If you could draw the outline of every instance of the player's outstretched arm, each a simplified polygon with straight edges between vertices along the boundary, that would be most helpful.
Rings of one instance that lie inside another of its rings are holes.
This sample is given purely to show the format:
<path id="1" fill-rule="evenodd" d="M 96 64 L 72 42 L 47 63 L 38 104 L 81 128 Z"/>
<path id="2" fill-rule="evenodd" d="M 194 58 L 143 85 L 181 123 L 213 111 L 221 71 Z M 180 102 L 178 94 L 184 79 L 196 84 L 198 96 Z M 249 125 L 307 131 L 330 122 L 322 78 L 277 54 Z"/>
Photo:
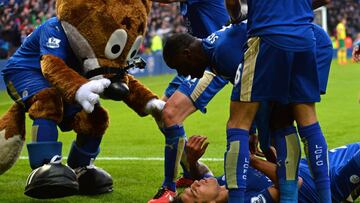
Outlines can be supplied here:
<path id="1" fill-rule="evenodd" d="M 312 3 L 313 9 L 316 9 L 325 5 L 331 2 L 331 0 L 313 0 Z"/>
<path id="2" fill-rule="evenodd" d="M 207 137 L 198 135 L 193 135 L 195 136 L 190 137 L 185 147 L 188 163 L 189 163 L 190 173 L 193 179 L 200 179 L 204 176 L 202 175 L 206 173 L 210 170 L 206 167 L 203 166 L 205 165 L 200 165 L 198 161 L 203 155 L 204 154 L 209 143 L 207 141 Z"/>

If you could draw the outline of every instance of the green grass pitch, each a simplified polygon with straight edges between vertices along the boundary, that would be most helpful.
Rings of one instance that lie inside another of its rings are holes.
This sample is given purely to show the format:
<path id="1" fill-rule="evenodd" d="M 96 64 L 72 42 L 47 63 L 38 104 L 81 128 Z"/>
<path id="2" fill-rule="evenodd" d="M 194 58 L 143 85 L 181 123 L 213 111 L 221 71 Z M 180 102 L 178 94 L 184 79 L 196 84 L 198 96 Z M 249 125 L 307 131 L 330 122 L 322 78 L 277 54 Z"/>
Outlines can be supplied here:
<path id="1" fill-rule="evenodd" d="M 319 119 L 330 148 L 354 142 L 360 141 L 360 106 L 358 99 L 360 88 L 360 64 L 351 64 L 344 66 L 339 66 L 334 60 L 330 75 L 327 95 L 322 98 L 322 102 L 317 105 Z M 100 157 L 111 157 L 122 158 L 126 157 L 159 158 L 163 157 L 163 149 L 164 139 L 153 120 L 150 116 L 142 118 L 139 117 L 121 102 L 107 101 L 102 101 L 102 105 L 109 110 L 110 118 L 110 126 L 102 141 Z M 114 180 L 114 191 L 109 194 L 88 197 L 82 196 L 75 196 L 53 200 L 46 200 L 46 202 L 115 202 L 130 203 L 137 202 L 141 203 L 146 202 L 153 196 L 161 184 L 163 176 L 163 162 L 158 160 L 145 160 L 97 160 L 96 165 L 105 169 L 111 174 Z M 185 123 L 185 127 L 188 136 L 195 134 L 207 135 L 210 142 L 205 158 L 222 158 L 225 147 L 225 124 L 227 120 L 229 109 L 229 97 L 232 85 L 229 85 L 215 97 L 208 107 L 208 113 L 204 115 L 198 112 L 188 118 Z M 23 194 L 26 178 L 31 171 L 27 159 L 19 159 L 13 168 L 0 176 L 0 202 L 31 202 L 36 201 Z M 167 84 L 172 79 L 172 75 L 140 78 L 141 81 L 157 93 L 161 95 Z M 67 156 L 71 142 L 75 137 L 74 133 L 60 133 L 59 138 L 63 143 L 63 155 Z M 0 92 L 0 114 L 4 113 L 11 103 L 10 99 L 5 92 Z M 222 161 L 205 161 L 212 169 L 215 174 L 222 174 Z M 31 120 L 27 119 L 27 142 L 30 141 Z M 26 157 L 28 151 L 24 148 L 21 156 Z"/>

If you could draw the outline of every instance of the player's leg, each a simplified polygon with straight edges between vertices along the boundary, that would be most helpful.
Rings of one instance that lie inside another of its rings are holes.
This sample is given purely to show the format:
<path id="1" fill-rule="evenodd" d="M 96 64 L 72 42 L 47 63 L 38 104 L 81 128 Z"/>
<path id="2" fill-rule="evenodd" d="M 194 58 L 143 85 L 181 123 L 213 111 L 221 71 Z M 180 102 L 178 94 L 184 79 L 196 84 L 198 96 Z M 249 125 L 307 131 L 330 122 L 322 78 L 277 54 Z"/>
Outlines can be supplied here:
<path id="1" fill-rule="evenodd" d="M 288 103 L 290 86 L 292 61 L 293 61 L 293 53 L 283 50 L 282 50 L 259 38 L 251 38 L 248 42 L 250 47 L 245 56 L 244 70 L 242 76 L 241 93 L 249 99 L 251 97 L 252 100 L 266 102 L 270 101 L 284 103 Z M 275 136 L 279 139 L 278 144 L 279 156 L 277 160 L 284 163 L 278 170 L 279 178 L 284 181 L 280 190 L 281 194 L 280 196 L 282 200 L 288 200 L 285 202 L 297 202 L 297 196 L 293 194 L 298 190 L 296 189 L 297 169 L 300 150 L 299 145 L 296 138 L 296 134 L 291 126 L 291 121 L 283 125 L 277 127 L 278 132 Z M 260 140 L 264 139 L 265 143 L 269 138 L 262 137 Z M 258 129 L 260 137 L 263 130 Z M 283 114 L 278 116 L 283 118 Z M 261 127 L 260 123 L 256 125 Z M 287 161 L 289 165 L 284 164 Z M 250 49 L 252 46 L 252 52 Z"/>
<path id="2" fill-rule="evenodd" d="M 332 197 L 334 202 L 341 202 L 346 200 L 349 202 L 353 202 L 359 195 L 358 191 L 360 187 L 360 142 L 352 144 L 337 148 L 329 151 L 329 161 L 330 169 L 331 185 Z"/>
<path id="3" fill-rule="evenodd" d="M 240 102 L 241 92 L 241 87 L 242 83 L 238 80 L 236 81 L 232 91 L 230 107 L 230 116 L 227 123 L 227 128 L 226 132 L 227 136 L 227 146 L 224 158 L 224 167 L 226 187 L 229 191 L 229 197 L 228 202 L 232 203 L 239 202 L 244 202 L 245 198 L 247 171 L 249 164 L 249 158 L 250 154 L 249 147 L 249 131 L 251 127 L 259 105 L 259 102 Z M 239 75 L 241 70 L 238 70 Z"/>
<path id="4" fill-rule="evenodd" d="M 297 200 L 298 193 L 293 191 L 298 191 L 298 168 L 301 156 L 301 151 L 300 142 L 298 136 L 297 131 L 293 124 L 294 118 L 293 120 L 292 111 L 289 105 L 276 104 L 273 108 L 271 118 L 271 125 L 272 133 L 274 140 L 274 144 L 276 151 L 277 174 L 279 182 L 280 198 L 280 202 L 293 202 Z"/>
<path id="5" fill-rule="evenodd" d="M 331 202 L 331 196 L 328 163 L 327 148 L 327 144 L 316 116 L 315 102 L 320 102 L 320 93 L 318 73 L 316 65 L 315 49 L 307 51 L 294 53 L 294 58 L 291 85 L 291 94 L 290 96 L 294 114 L 294 117 L 297 123 L 299 134 L 304 144 L 305 151 L 311 172 L 314 178 L 317 189 L 320 196 L 321 202 Z"/>
<path id="6" fill-rule="evenodd" d="M 191 177 L 186 160 L 182 154 L 185 146 L 186 138 L 185 131 L 182 123 L 186 118 L 198 109 L 204 113 L 206 112 L 205 108 L 208 103 L 213 97 L 219 91 L 227 84 L 227 81 L 215 76 L 212 72 L 205 72 L 203 77 L 200 79 L 189 79 L 191 78 L 183 79 L 175 79 L 171 82 L 169 87 L 165 90 L 165 97 L 167 101 L 162 113 L 164 126 L 161 130 L 165 137 L 166 142 L 165 151 L 165 179 L 162 186 L 162 191 L 164 187 L 172 191 L 176 191 L 175 179 L 177 175 L 180 160 L 182 161 L 181 166 L 183 167 L 184 177 Z M 161 200 L 155 200 L 162 198 L 157 196 L 149 202 L 156 202 Z"/>
<path id="7" fill-rule="evenodd" d="M 226 151 L 224 157 L 224 164 L 226 180 L 226 186 L 229 190 L 229 198 L 228 202 L 232 203 L 239 202 L 244 202 L 246 186 L 246 182 L 247 170 L 249 166 L 249 130 L 251 126 L 255 116 L 258 106 L 257 102 L 248 103 L 236 101 L 231 101 L 230 106 L 230 117 L 227 123 L 227 128 L 226 132 L 227 136 L 227 146 Z"/>

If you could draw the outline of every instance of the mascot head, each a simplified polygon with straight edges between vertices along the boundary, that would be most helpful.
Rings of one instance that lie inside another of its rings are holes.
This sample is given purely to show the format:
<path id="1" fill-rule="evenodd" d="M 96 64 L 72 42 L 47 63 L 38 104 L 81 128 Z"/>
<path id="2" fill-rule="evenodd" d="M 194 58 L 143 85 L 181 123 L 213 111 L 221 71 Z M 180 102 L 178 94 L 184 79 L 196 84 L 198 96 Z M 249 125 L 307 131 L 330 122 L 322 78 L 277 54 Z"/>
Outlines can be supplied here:
<path id="1" fill-rule="evenodd" d="M 122 68 L 127 65 L 128 61 L 134 58 L 138 51 L 143 39 L 147 25 L 147 16 L 150 11 L 151 3 L 149 0 L 57 0 L 56 6 L 57 12 L 57 16 L 61 22 L 72 48 L 74 52 L 83 63 L 85 74 L 90 71 L 103 67 Z"/>

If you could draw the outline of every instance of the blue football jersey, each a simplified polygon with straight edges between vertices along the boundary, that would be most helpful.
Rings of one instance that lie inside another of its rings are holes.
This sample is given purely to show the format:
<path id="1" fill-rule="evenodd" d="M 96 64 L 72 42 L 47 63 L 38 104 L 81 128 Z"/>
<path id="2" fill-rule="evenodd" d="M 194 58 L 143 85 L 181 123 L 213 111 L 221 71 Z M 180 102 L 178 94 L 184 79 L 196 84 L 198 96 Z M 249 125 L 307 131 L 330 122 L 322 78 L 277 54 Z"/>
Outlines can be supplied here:
<path id="1" fill-rule="evenodd" d="M 246 23 L 242 23 L 238 24 L 230 25 L 214 33 L 202 41 L 202 45 L 204 50 L 210 59 L 211 61 L 211 66 L 214 72 L 230 82 L 234 83 L 235 77 L 239 66 L 240 66 L 243 59 L 243 54 L 244 52 L 243 47 L 247 40 L 246 31 Z"/>
<path id="2" fill-rule="evenodd" d="M 310 49 L 315 46 L 315 40 L 312 28 L 313 13 L 312 8 L 312 0 L 306 0 L 248 0 L 248 31 L 250 37 L 258 36 L 273 46 L 282 49 L 292 51 L 304 51 Z"/>
<path id="3" fill-rule="evenodd" d="M 27 37 L 23 43 L 17 50 L 14 55 L 10 57 L 6 65 L 5 69 L 3 69 L 3 73 L 20 70 L 33 70 L 40 71 L 40 60 L 42 55 L 50 54 L 51 55 L 56 56 L 62 59 L 71 67 L 75 69 L 79 67 L 76 58 L 71 49 L 64 31 L 59 20 L 54 16 L 36 29 Z"/>
<path id="4" fill-rule="evenodd" d="M 181 13 L 184 18 L 185 24 L 190 34 L 196 37 L 200 38 L 204 38 L 216 31 L 220 29 L 229 19 L 224 3 L 224 0 L 188 0 L 181 3 L 180 8 L 181 6 Z"/>

